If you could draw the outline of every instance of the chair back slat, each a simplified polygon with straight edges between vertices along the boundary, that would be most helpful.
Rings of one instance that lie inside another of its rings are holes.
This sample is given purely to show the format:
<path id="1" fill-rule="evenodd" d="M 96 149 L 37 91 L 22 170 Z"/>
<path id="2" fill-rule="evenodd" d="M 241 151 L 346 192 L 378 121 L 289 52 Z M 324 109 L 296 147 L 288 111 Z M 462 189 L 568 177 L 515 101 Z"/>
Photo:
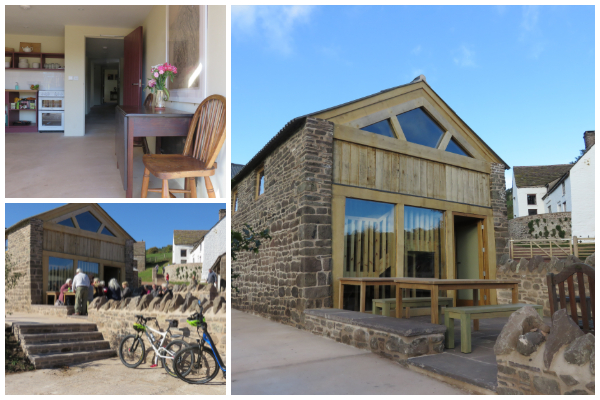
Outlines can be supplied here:
<path id="1" fill-rule="evenodd" d="M 585 333 L 591 332 L 595 333 L 595 289 L 594 285 L 595 269 L 588 265 L 581 263 L 575 263 L 557 274 L 551 273 L 547 273 L 547 281 L 550 307 L 552 316 L 559 309 L 570 309 L 571 318 L 581 327 Z M 577 303 L 577 298 L 579 298 L 579 307 L 581 311 L 581 325 L 579 319 Z M 577 291 L 576 293 L 574 277 L 577 277 Z M 589 297 L 585 294 L 588 287 Z M 564 288 L 565 282 L 567 285 L 567 292 Z M 556 286 L 558 286 L 558 297 L 556 291 Z"/>
<path id="2" fill-rule="evenodd" d="M 196 111 L 192 120 L 184 148 L 183 155 L 193 157 L 205 163 L 207 169 L 212 167 L 221 149 L 225 138 L 226 116 L 226 100 L 223 96 L 217 95 L 212 95 L 205 99 L 200 105 Z"/>
<path id="3" fill-rule="evenodd" d="M 580 305 L 582 317 L 583 327 L 584 331 L 589 331 L 590 327 L 588 318 L 589 318 L 587 307 L 587 302 L 585 290 L 585 285 L 583 273 L 580 271 L 576 272 L 577 278 L 580 300 Z"/>

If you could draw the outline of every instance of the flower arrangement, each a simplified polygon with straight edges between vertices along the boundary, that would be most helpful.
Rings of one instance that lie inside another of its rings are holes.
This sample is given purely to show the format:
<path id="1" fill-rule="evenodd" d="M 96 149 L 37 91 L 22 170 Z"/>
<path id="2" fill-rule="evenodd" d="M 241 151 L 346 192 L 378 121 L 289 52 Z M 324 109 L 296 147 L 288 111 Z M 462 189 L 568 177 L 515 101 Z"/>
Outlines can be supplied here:
<path id="1" fill-rule="evenodd" d="M 148 78 L 148 84 L 146 88 L 150 89 L 152 93 L 156 93 L 156 91 L 162 90 L 166 95 L 166 100 L 168 100 L 170 95 L 168 90 L 166 86 L 167 81 L 170 77 L 172 83 L 174 77 L 177 73 L 177 67 L 168 63 L 164 63 L 151 67 L 151 72 L 152 78 Z"/>

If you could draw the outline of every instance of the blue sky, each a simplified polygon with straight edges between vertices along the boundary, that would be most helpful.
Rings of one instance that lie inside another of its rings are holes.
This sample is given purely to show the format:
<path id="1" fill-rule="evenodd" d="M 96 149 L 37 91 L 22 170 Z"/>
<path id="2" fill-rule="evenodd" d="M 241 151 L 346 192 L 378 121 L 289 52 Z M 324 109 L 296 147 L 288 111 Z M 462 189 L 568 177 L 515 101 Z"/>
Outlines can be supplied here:
<path id="1" fill-rule="evenodd" d="M 583 131 L 595 129 L 595 22 L 593 6 L 363 6 L 257 6 L 232 6 L 232 162 L 245 164 L 290 120 L 298 116 L 333 106 L 409 82 L 420 74 L 424 74 L 429 84 L 478 135 L 510 166 L 570 163 L 583 147 Z M 507 172 L 507 186 L 511 185 L 512 169 Z"/>
<path id="2" fill-rule="evenodd" d="M 154 246 L 159 248 L 172 243 L 174 230 L 207 230 L 213 227 L 218 221 L 218 209 L 225 209 L 225 204 L 181 204 L 165 204 L 153 203 L 145 204 L 127 203 L 123 204 L 117 203 L 99 203 L 102 208 L 124 229 L 137 241 L 145 240 L 147 249 Z M 7 228 L 21 220 L 58 207 L 65 204 L 55 203 L 51 204 L 43 203 L 7 203 L 5 207 L 5 223 Z"/>

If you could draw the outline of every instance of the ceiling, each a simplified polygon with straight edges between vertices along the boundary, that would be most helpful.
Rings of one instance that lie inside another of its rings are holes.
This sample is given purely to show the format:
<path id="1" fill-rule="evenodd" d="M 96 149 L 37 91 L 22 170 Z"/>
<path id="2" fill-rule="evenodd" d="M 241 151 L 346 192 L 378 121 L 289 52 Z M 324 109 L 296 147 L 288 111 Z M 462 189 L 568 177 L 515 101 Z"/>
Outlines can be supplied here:
<path id="1" fill-rule="evenodd" d="M 119 59 L 123 57 L 124 53 L 124 39 L 91 38 L 86 38 L 86 56 L 90 59 Z M 107 46 L 107 50 L 103 48 Z"/>
<path id="2" fill-rule="evenodd" d="M 149 5 L 87 5 L 83 6 L 69 5 L 32 5 L 30 9 L 26 10 L 17 5 L 5 5 L 5 34 L 41 35 L 46 36 L 64 36 L 64 25 L 108 27 L 115 28 L 132 28 L 132 30 L 141 25 L 153 6 Z"/>

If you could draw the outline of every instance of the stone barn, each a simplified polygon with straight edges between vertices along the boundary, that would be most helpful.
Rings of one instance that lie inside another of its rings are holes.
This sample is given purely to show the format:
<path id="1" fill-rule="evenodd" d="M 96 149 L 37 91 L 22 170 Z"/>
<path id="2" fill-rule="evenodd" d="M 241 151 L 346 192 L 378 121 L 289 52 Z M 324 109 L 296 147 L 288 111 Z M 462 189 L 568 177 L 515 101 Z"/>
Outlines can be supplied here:
<path id="1" fill-rule="evenodd" d="M 17 287 L 8 293 L 7 309 L 19 311 L 29 311 L 32 305 L 48 304 L 49 293 L 58 291 L 67 278 L 74 278 L 76 268 L 81 268 L 84 272 L 105 281 L 115 278 L 120 282 L 128 281 L 132 287 L 137 287 L 133 269 L 133 249 L 135 240 L 97 204 L 82 204 L 70 204 L 24 219 L 5 230 L 5 238 L 8 242 L 8 252 L 15 271 L 23 274 L 19 281 Z"/>
<path id="2" fill-rule="evenodd" d="M 504 173 L 509 167 L 438 95 L 421 75 L 410 83 L 291 120 L 232 178 L 232 229 L 239 230 L 247 223 L 257 232 L 268 227 L 273 240 L 264 243 L 258 254 L 242 253 L 232 265 L 232 275 L 240 275 L 231 283 L 240 290 L 232 293 L 233 307 L 295 326 L 304 326 L 304 309 L 338 306 L 338 280 L 342 277 L 379 277 L 496 278 L 496 261 L 507 252 L 507 223 Z M 452 296 L 458 305 L 474 304 L 468 291 L 449 291 L 440 295 Z M 393 290 L 368 287 L 367 307 L 373 298 L 394 297 Z M 344 307 L 358 310 L 358 291 L 344 291 Z M 496 291 L 487 291 L 479 304 L 496 304 Z M 429 296 L 428 292 L 414 290 L 412 296 Z"/>

